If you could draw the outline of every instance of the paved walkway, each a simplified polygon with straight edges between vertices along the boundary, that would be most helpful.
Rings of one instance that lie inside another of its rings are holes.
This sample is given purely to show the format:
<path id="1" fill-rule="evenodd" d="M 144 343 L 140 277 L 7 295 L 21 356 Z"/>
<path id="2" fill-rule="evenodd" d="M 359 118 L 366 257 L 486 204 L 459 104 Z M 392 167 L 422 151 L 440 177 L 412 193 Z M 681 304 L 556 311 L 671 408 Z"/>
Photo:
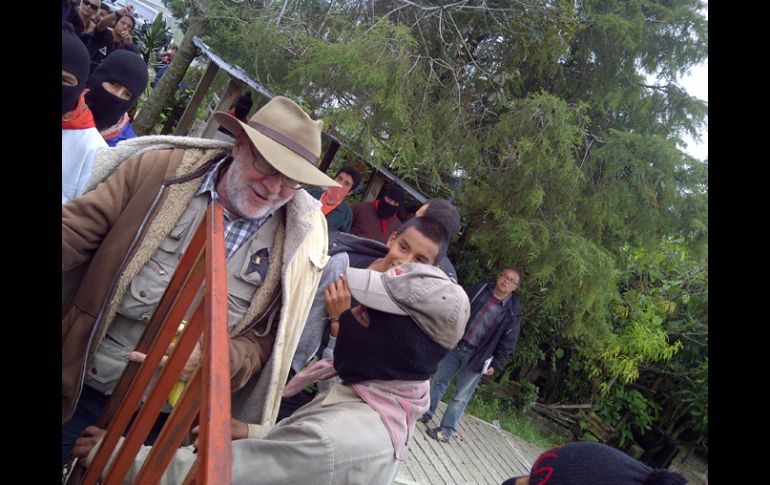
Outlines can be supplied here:
<path id="1" fill-rule="evenodd" d="M 409 449 L 409 455 L 399 468 L 395 483 L 406 485 L 471 484 L 500 484 L 510 477 L 528 474 L 531 464 L 543 450 L 503 430 L 472 416 L 466 415 L 462 418 L 459 430 L 448 443 L 440 443 L 427 436 L 426 431 L 428 425 L 418 422 Z M 429 426 L 437 426 L 446 407 L 443 401 Z"/>

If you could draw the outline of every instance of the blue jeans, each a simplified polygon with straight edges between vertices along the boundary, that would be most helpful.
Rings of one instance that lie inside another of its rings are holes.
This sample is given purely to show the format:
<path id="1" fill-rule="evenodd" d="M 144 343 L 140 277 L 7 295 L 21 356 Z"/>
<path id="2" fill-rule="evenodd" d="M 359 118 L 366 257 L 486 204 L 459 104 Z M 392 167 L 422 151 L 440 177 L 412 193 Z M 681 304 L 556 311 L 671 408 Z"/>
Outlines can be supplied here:
<path id="1" fill-rule="evenodd" d="M 449 403 L 441 421 L 440 428 L 449 438 L 455 433 L 461 417 L 481 378 L 481 373 L 471 372 L 465 368 L 473 355 L 474 349 L 461 343 L 458 347 L 449 352 L 440 363 L 431 383 L 431 388 L 430 392 L 431 402 L 429 410 L 425 414 L 425 418 L 430 418 L 435 414 L 436 408 L 455 374 L 459 372 L 457 379 L 455 395 Z"/>

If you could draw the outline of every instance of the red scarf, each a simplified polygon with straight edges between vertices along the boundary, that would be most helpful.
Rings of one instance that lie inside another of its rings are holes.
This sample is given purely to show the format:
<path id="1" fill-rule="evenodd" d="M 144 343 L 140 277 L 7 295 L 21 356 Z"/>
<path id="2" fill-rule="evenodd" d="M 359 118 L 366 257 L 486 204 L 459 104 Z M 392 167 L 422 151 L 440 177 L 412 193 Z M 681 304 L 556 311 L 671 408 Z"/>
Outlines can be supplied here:
<path id="1" fill-rule="evenodd" d="M 388 225 L 386 219 L 380 219 L 381 227 L 383 233 L 387 235 L 387 227 Z M 373 202 L 375 209 L 376 210 L 377 210 L 380 199 L 375 199 Z"/>
<path id="2" fill-rule="evenodd" d="M 342 199 L 338 202 L 335 204 L 329 205 L 327 202 L 327 192 L 324 192 L 321 196 L 320 200 L 322 204 L 322 211 L 324 215 L 327 215 L 339 206 L 339 205 L 342 201 Z"/>
<path id="3" fill-rule="evenodd" d="M 70 129 L 72 130 L 94 128 L 95 126 L 93 115 L 85 102 L 84 97 L 86 90 L 80 96 L 76 107 L 71 111 L 62 116 L 62 129 Z"/>

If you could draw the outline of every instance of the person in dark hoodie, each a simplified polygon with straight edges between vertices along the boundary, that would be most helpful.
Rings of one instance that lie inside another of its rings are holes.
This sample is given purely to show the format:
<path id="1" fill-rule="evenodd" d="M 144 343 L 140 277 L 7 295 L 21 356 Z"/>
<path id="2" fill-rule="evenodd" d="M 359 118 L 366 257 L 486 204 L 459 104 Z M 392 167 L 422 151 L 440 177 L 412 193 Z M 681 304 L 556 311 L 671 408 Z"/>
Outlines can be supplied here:
<path id="1" fill-rule="evenodd" d="M 329 311 L 326 301 L 326 290 L 337 282 L 339 275 L 349 267 L 384 272 L 391 268 L 400 264 L 415 262 L 438 266 L 447 273 L 439 263 L 444 259 L 450 238 L 449 233 L 452 227 L 459 224 L 459 216 L 456 221 L 447 219 L 442 220 L 425 215 L 409 220 L 393 232 L 386 244 L 342 232 L 330 232 L 328 251 L 330 258 L 325 267 L 317 291 L 291 364 L 290 377 L 312 363 L 319 357 L 319 352 L 328 357 L 333 351 L 335 346 L 338 327 L 338 316 Z M 316 389 L 309 389 L 282 400 L 278 416 L 281 419 L 292 414 L 298 408 L 311 400 L 316 393 Z"/>
<path id="2" fill-rule="evenodd" d="M 396 215 L 398 208 L 405 200 L 405 193 L 399 186 L 392 186 L 383 190 L 378 198 L 371 202 L 360 202 L 352 206 L 353 220 L 349 233 L 384 243 L 385 243 L 393 232 L 400 228 L 401 222 Z"/>
<path id="3" fill-rule="evenodd" d="M 148 80 L 148 72 L 146 64 L 139 55 L 127 50 L 117 50 L 108 55 L 91 76 L 88 83 L 89 88 L 85 95 L 85 100 L 92 111 L 97 129 L 110 147 L 114 147 L 120 141 L 136 137 L 127 112 L 134 106 L 146 87 Z"/>

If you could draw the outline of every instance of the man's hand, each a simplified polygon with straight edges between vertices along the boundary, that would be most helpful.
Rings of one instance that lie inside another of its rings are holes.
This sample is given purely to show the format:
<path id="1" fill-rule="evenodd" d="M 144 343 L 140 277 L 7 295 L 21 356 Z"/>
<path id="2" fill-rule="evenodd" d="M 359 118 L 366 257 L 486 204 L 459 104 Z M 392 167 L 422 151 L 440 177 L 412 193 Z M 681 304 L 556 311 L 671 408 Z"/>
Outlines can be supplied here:
<path id="1" fill-rule="evenodd" d="M 324 293 L 326 305 L 327 313 L 331 316 L 338 318 L 340 314 L 351 308 L 351 295 L 347 286 L 346 280 L 344 275 L 340 275 L 340 279 L 334 283 L 329 284 Z"/>
<path id="2" fill-rule="evenodd" d="M 178 380 L 186 382 L 191 378 L 193 373 L 200 363 L 202 352 L 200 342 L 197 342 L 187 362 L 181 372 Z M 129 361 L 142 363 L 146 358 L 146 354 L 138 351 L 131 351 L 128 356 Z M 159 364 L 159 367 L 164 367 L 171 353 L 173 352 L 175 345 L 171 344 Z"/>
<path id="3" fill-rule="evenodd" d="M 94 446 L 96 446 L 106 433 L 106 431 L 95 426 L 88 426 L 81 434 L 81 435 L 75 442 L 71 452 L 72 456 L 85 459 L 91 451 Z"/>
<path id="4" fill-rule="evenodd" d="M 489 367 L 486 372 L 485 374 L 488 376 L 489 376 L 493 375 L 495 371 L 493 367 Z"/>
<path id="5" fill-rule="evenodd" d="M 132 15 L 134 11 L 134 9 L 133 5 L 129 5 L 125 7 L 124 7 L 118 11 L 118 16 L 121 17 L 128 15 Z"/>
<path id="6" fill-rule="evenodd" d="M 231 435 L 233 441 L 241 439 L 246 439 L 248 436 L 248 424 L 234 418 L 231 418 Z M 199 425 L 194 427 L 191 431 L 191 433 L 195 438 L 194 446 L 197 448 L 198 447 Z"/>

